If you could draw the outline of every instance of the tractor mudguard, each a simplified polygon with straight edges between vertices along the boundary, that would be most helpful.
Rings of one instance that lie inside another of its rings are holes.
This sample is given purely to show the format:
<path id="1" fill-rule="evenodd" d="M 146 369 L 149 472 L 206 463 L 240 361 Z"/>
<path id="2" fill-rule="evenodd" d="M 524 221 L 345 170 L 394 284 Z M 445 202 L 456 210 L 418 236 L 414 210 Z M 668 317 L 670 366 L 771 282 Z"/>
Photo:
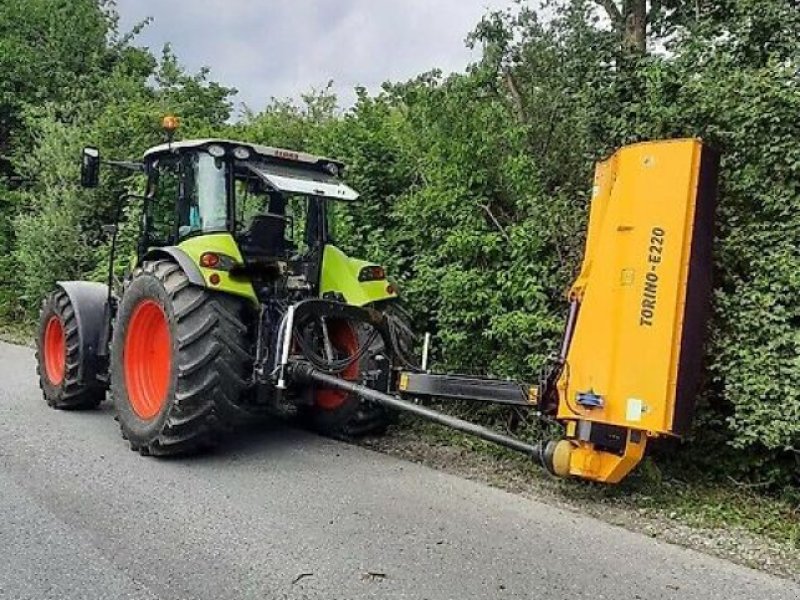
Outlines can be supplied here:
<path id="1" fill-rule="evenodd" d="M 256 307 L 259 303 L 249 276 L 241 277 L 232 273 L 230 269 L 222 265 L 214 268 L 207 268 L 200 265 L 201 258 L 204 253 L 211 252 L 220 255 L 235 264 L 243 264 L 244 261 L 234 236 L 227 232 L 218 232 L 189 237 L 176 246 L 156 249 L 166 252 L 161 257 L 169 255 L 184 269 L 191 283 L 221 292 L 249 299 Z"/>
<path id="2" fill-rule="evenodd" d="M 178 247 L 173 246 L 150 249 L 144 256 L 140 262 L 147 260 L 164 259 L 172 260 L 178 264 L 187 276 L 190 282 L 195 285 L 202 287 L 206 287 L 206 282 L 200 269 L 196 263 L 185 251 Z"/>
<path id="3" fill-rule="evenodd" d="M 347 256 L 343 251 L 331 244 L 326 244 L 324 248 L 321 272 L 320 294 L 323 298 L 334 297 L 341 297 L 349 304 L 357 306 L 364 306 L 378 302 L 392 299 L 398 296 L 395 286 L 382 277 L 376 279 L 366 278 L 361 275 L 363 269 L 378 266 L 373 263 Z"/>
<path id="4" fill-rule="evenodd" d="M 66 293 L 75 312 L 75 317 L 78 328 L 79 343 L 81 348 L 80 355 L 87 358 L 81 362 L 79 369 L 79 379 L 81 384 L 91 384 L 106 372 L 105 362 L 99 359 L 97 355 L 105 355 L 104 341 L 105 321 L 111 317 L 108 305 L 108 286 L 101 283 L 85 281 L 60 281 L 56 283 Z"/>

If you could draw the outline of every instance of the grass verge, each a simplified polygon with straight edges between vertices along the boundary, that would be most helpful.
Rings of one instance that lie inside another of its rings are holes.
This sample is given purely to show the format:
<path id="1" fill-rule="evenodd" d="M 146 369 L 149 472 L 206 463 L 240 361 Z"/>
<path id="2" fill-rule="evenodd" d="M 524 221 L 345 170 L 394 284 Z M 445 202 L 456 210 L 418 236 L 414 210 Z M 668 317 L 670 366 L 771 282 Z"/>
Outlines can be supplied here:
<path id="1" fill-rule="evenodd" d="M 4 320 L 0 322 L 0 341 L 20 345 L 33 345 L 33 341 L 36 334 L 36 330 L 35 325 L 27 321 L 18 323 L 10 322 Z"/>

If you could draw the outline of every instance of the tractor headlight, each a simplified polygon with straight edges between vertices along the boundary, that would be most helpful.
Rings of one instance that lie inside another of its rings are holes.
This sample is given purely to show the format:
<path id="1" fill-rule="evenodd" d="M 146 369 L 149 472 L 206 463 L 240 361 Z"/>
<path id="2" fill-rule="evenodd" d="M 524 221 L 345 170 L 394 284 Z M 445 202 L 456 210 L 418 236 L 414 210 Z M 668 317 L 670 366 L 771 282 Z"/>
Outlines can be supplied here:
<path id="1" fill-rule="evenodd" d="M 236 147 L 233 152 L 234 157 L 239 160 L 247 160 L 250 158 L 251 154 L 250 150 L 245 147 Z"/>

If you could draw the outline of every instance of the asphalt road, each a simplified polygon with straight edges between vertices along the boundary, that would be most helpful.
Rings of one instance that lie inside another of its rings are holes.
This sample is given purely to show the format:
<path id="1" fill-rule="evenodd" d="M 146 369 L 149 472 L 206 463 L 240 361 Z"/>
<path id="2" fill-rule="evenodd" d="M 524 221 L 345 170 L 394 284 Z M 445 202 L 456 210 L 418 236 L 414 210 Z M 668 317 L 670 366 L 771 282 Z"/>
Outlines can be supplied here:
<path id="1" fill-rule="evenodd" d="M 364 598 L 453 599 L 483 598 L 702 599 L 799 599 L 800 586 L 696 552 L 668 545 L 589 518 L 376 453 L 276 425 L 264 431 L 246 433 L 216 454 L 193 459 L 163 460 L 144 458 L 126 448 L 108 407 L 89 413 L 58 412 L 46 407 L 35 383 L 33 351 L 0 343 L 0 597 L 4 599 L 149 599 L 318 598 L 327 600 Z"/>

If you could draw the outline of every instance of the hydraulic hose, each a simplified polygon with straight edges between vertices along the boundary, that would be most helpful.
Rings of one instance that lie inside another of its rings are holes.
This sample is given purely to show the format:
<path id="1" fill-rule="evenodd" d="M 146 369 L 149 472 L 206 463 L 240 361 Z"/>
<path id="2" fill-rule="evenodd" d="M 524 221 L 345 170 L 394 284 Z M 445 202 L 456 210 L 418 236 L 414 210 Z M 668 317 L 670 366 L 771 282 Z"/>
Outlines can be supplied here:
<path id="1" fill-rule="evenodd" d="M 337 360 L 330 360 L 319 355 L 308 342 L 302 334 L 295 332 L 294 338 L 300 348 L 304 357 L 310 361 L 314 366 L 328 373 L 340 373 L 346 370 L 350 365 L 359 360 L 364 356 L 378 335 L 377 331 L 373 330 L 369 337 L 361 343 L 355 353 L 343 359 Z"/>

